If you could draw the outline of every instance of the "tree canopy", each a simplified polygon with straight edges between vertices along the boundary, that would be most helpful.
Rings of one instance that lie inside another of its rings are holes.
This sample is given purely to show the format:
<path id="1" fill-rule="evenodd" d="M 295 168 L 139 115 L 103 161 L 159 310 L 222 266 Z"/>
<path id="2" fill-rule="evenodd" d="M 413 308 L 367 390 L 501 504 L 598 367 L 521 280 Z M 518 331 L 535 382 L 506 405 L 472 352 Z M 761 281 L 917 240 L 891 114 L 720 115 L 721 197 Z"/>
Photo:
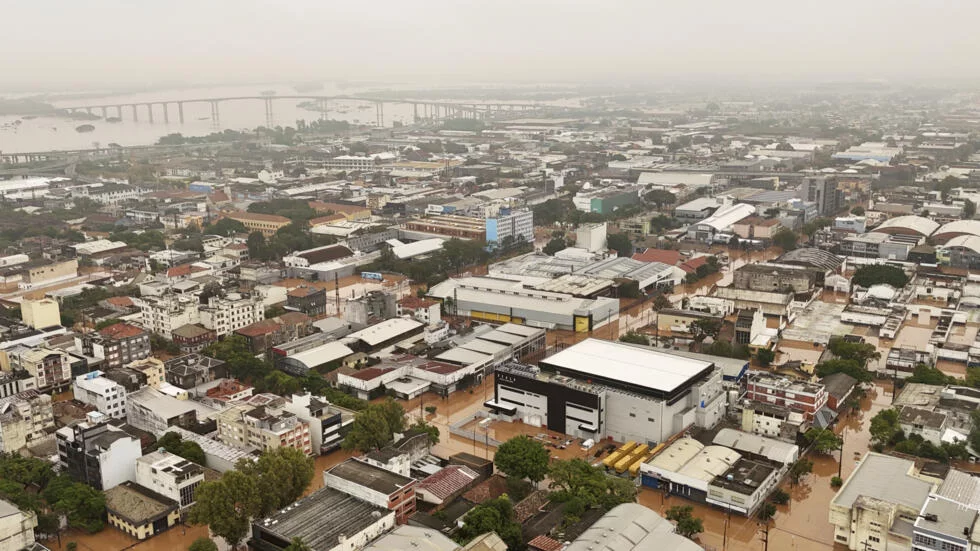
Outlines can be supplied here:
<path id="1" fill-rule="evenodd" d="M 463 525 L 458 531 L 456 537 L 460 543 L 465 543 L 480 535 L 493 531 L 506 543 L 509 550 L 520 550 L 525 548 L 522 536 L 521 524 L 516 521 L 513 506 L 505 494 L 500 497 L 486 501 L 470 510 L 463 518 Z"/>
<path id="2" fill-rule="evenodd" d="M 607 510 L 621 503 L 632 502 L 636 500 L 636 488 L 631 481 L 607 475 L 602 468 L 595 467 L 585 460 L 576 458 L 569 460 L 556 461 L 552 463 L 549 473 L 549 487 L 552 491 L 552 499 L 556 501 L 578 501 L 587 508 L 601 507 Z"/>
<path id="3" fill-rule="evenodd" d="M 633 245 L 628 234 L 621 233 L 616 233 L 607 235 L 607 248 L 617 251 L 618 256 L 623 257 L 631 257 L 633 253 Z"/>
<path id="4" fill-rule="evenodd" d="M 822 378 L 835 373 L 844 373 L 853 377 L 859 382 L 871 382 L 873 378 L 873 374 L 869 371 L 861 366 L 858 361 L 851 359 L 843 360 L 839 359 L 835 359 L 817 364 L 815 371 L 818 377 Z"/>
<path id="5" fill-rule="evenodd" d="M 357 414 L 350 430 L 343 441 L 343 448 L 365 452 L 381 448 L 393 441 L 394 434 L 402 432 L 405 426 L 403 407 L 393 400 L 387 400 L 382 403 L 369 405 Z"/>
<path id="6" fill-rule="evenodd" d="M 794 231 L 784 228 L 776 232 L 776 233 L 772 238 L 773 244 L 781 248 L 786 251 L 796 249 L 799 236 Z"/>
<path id="7" fill-rule="evenodd" d="M 264 516 L 297 500 L 307 488 L 315 473 L 313 460 L 297 449 L 290 447 L 280 447 L 264 453 L 255 461 L 242 458 L 235 467 L 242 473 L 254 479 L 261 502 L 260 514 Z"/>
<path id="8" fill-rule="evenodd" d="M 856 361 L 862 367 L 866 367 L 869 361 L 880 359 L 880 353 L 874 345 L 866 342 L 853 342 L 837 336 L 830 338 L 828 345 L 829 350 L 839 359 Z"/>
<path id="9" fill-rule="evenodd" d="M 530 480 L 535 483 L 544 479 L 548 472 L 549 453 L 541 443 L 525 435 L 521 435 L 502 443 L 496 452 L 494 462 L 498 469 L 509 476 Z"/>
<path id="10" fill-rule="evenodd" d="M 869 431 L 873 442 L 883 445 L 891 443 L 902 430 L 899 421 L 899 413 L 897 409 L 891 408 L 879 411 L 871 420 Z"/>
<path id="11" fill-rule="evenodd" d="M 641 333 L 632 330 L 620 336 L 619 341 L 627 343 L 645 345 L 649 345 L 649 340 L 647 336 Z"/>
<path id="12" fill-rule="evenodd" d="M 260 496 L 255 478 L 239 471 L 233 470 L 225 472 L 219 480 L 202 482 L 195 491 L 196 502 L 189 512 L 187 520 L 193 524 L 208 525 L 212 533 L 224 539 L 229 546 L 236 548 L 249 533 L 251 518 L 258 517 L 262 507 L 262 496 Z"/>
<path id="13" fill-rule="evenodd" d="M 688 505 L 673 506 L 667 510 L 665 518 L 676 523 L 676 532 L 685 537 L 692 539 L 698 534 L 703 532 L 703 522 L 701 518 L 693 517 L 693 507 Z"/>
<path id="14" fill-rule="evenodd" d="M 180 435 L 174 432 L 167 432 L 162 436 L 150 447 L 150 451 L 154 451 L 160 449 L 164 449 L 168 452 L 177 455 L 202 466 L 206 466 L 206 457 L 203 450 L 200 445 L 195 442 L 189 441 L 184 441 Z"/>
<path id="15" fill-rule="evenodd" d="M 817 453 L 828 454 L 841 448 L 842 443 L 842 439 L 829 429 L 822 429 L 814 427 L 805 433 L 806 440 L 813 445 L 813 450 Z"/>
<path id="16" fill-rule="evenodd" d="M 902 269 L 894 266 L 882 264 L 862 265 L 855 272 L 852 278 L 852 283 L 866 288 L 878 284 L 887 284 L 899 289 L 903 288 L 908 283 L 909 279 Z"/>

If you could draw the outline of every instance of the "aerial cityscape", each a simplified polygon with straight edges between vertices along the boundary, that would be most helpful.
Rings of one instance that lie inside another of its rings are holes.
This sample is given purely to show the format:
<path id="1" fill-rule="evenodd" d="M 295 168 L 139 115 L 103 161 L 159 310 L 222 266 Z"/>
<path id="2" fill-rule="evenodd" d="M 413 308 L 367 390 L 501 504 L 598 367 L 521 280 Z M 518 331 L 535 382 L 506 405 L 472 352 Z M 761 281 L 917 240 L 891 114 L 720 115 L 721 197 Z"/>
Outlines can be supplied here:
<path id="1" fill-rule="evenodd" d="M 528 2 L 341 5 L 307 2 L 120 4 L 113 9 L 57 0 L 47 9 L 26 3 L 8 9 L 0 87 L 0 551 L 506 551 L 980 551 L 980 74 L 975 73 L 977 5 L 829 1 L 819 11 L 763 0 L 690 6 Z M 51 36 L 43 45 L 32 37 L 43 26 Z"/>

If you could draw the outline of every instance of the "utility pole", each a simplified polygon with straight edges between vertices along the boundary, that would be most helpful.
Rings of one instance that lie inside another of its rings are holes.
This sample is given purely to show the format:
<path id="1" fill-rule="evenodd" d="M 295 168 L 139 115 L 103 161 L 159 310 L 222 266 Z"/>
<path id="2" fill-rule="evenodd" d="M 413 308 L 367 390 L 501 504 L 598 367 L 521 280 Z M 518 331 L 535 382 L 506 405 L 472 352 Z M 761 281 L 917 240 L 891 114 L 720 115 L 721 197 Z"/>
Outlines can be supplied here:
<path id="1" fill-rule="evenodd" d="M 769 521 L 767 520 L 764 525 L 765 526 L 765 530 L 763 539 L 764 545 L 764 551 L 768 551 L 769 535 Z"/>
<path id="2" fill-rule="evenodd" d="M 844 429 L 841 435 L 840 458 L 839 463 L 838 478 L 842 478 L 842 467 L 844 455 L 844 440 L 846 433 L 846 426 L 844 426 Z"/>

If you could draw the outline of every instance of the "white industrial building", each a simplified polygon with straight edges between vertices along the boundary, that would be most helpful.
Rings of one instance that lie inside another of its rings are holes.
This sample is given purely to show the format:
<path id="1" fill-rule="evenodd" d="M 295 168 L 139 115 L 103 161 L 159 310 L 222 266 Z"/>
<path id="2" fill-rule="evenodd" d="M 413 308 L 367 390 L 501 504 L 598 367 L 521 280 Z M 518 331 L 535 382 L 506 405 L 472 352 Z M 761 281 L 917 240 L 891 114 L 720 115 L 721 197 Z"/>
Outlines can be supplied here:
<path id="1" fill-rule="evenodd" d="M 516 420 L 585 439 L 610 438 L 617 441 L 633 441 L 656 444 L 692 426 L 713 427 L 724 414 L 726 400 L 722 385 L 722 370 L 712 362 L 675 355 L 653 348 L 595 339 L 587 339 L 541 361 L 538 367 L 515 363 L 506 363 L 498 367 L 495 376 L 494 398 L 484 403 L 499 417 Z"/>

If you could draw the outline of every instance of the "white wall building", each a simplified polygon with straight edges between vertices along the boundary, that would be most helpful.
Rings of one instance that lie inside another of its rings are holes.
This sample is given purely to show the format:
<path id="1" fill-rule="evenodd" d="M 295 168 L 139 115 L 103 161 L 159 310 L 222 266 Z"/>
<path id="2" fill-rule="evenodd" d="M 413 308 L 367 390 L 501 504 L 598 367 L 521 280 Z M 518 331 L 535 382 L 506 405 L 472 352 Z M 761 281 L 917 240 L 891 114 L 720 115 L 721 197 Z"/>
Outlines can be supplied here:
<path id="1" fill-rule="evenodd" d="M 136 462 L 135 472 L 136 476 L 135 482 L 149 489 L 167 497 L 178 503 L 181 510 L 185 510 L 195 503 L 194 491 L 200 483 L 204 481 L 204 471 L 202 467 L 181 457 L 163 450 L 159 450 L 139 458 Z"/>
<path id="2" fill-rule="evenodd" d="M 200 306 L 200 322 L 204 327 L 215 331 L 218 337 L 222 337 L 231 333 L 240 328 L 264 319 L 264 310 L 262 298 L 256 296 L 252 297 L 230 294 L 226 298 L 212 297 L 207 306 Z"/>
<path id="3" fill-rule="evenodd" d="M 97 370 L 92 372 L 76 377 L 73 386 L 73 395 L 75 399 L 83 403 L 96 407 L 98 411 L 112 418 L 126 418 L 126 388 L 112 380 L 105 377 L 103 372 Z"/>

